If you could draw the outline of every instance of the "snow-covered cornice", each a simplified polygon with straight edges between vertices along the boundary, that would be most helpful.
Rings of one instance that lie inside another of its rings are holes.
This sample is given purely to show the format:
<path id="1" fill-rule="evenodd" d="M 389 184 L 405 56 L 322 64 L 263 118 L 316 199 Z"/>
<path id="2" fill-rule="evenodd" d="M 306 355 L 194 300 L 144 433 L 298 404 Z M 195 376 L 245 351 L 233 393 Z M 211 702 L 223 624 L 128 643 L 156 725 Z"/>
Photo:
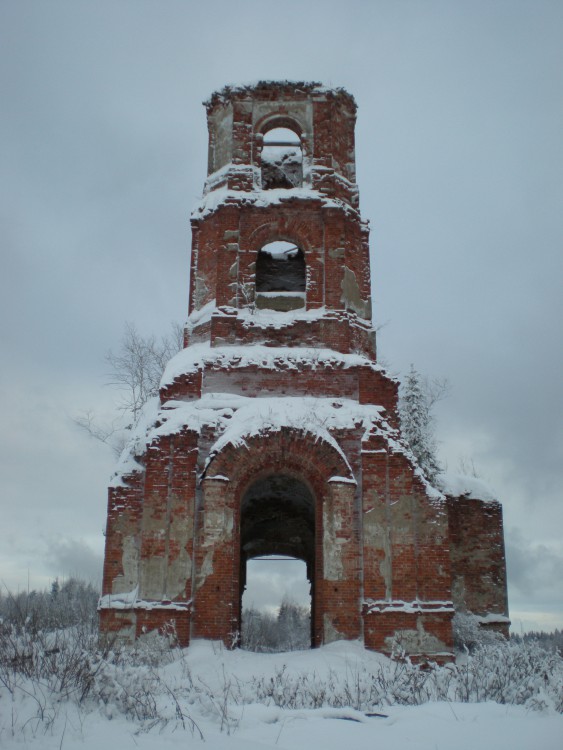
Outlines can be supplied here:
<path id="1" fill-rule="evenodd" d="M 382 371 L 382 367 L 375 362 L 360 354 L 342 353 L 331 349 L 307 347 L 272 347 L 263 345 L 231 346 L 211 347 L 209 341 L 190 345 L 176 354 L 167 364 L 160 383 L 161 388 L 171 385 L 178 378 L 187 373 L 193 373 L 206 368 L 242 368 L 258 366 L 262 369 L 275 370 L 298 370 L 304 365 L 315 369 L 320 368 L 347 369 L 353 367 L 367 367 L 373 370 Z"/>
<path id="2" fill-rule="evenodd" d="M 324 208 L 332 208 L 340 210 L 357 217 L 359 216 L 359 211 L 355 209 L 347 202 L 334 197 L 328 197 L 323 193 L 310 187 L 290 188 L 286 189 L 281 188 L 247 191 L 228 189 L 224 186 L 214 189 L 208 189 L 200 201 L 194 206 L 191 216 L 192 220 L 201 220 L 212 214 L 222 206 L 232 204 L 257 208 L 268 208 L 288 203 L 292 201 L 316 201 Z M 228 164 L 218 172 L 211 175 L 211 185 L 216 184 L 226 178 L 230 169 L 242 169 L 239 165 Z M 255 169 L 249 166 L 243 166 L 244 169 Z"/>
<path id="3" fill-rule="evenodd" d="M 262 90 L 270 97 L 272 90 L 278 91 L 278 97 L 288 96 L 293 98 L 297 95 L 307 95 L 313 98 L 325 99 L 331 97 L 340 97 L 345 98 L 355 111 L 357 107 L 354 97 L 342 87 L 330 87 L 316 81 L 264 80 L 257 80 L 243 84 L 236 84 L 226 85 L 221 89 L 212 93 L 208 100 L 202 102 L 208 110 L 219 104 L 223 105 L 237 99 L 252 98 L 259 101 Z"/>

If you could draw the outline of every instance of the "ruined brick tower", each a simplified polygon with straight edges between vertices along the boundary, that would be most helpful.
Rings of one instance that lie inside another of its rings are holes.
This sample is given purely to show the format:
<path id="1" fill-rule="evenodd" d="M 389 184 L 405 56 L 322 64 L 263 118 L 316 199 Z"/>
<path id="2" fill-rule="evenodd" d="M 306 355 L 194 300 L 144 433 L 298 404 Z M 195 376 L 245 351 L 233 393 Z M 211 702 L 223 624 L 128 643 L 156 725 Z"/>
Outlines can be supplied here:
<path id="1" fill-rule="evenodd" d="M 312 645 L 359 637 L 371 649 L 389 652 L 398 638 L 409 653 L 442 657 L 452 650 L 452 617 L 456 608 L 473 612 L 487 622 L 507 619 L 501 506 L 467 492 L 461 502 L 430 487 L 400 439 L 397 411 L 397 385 L 377 363 L 371 313 L 368 226 L 360 217 L 354 150 L 355 102 L 347 92 L 313 83 L 267 83 L 216 92 L 206 104 L 209 133 L 208 175 L 202 201 L 193 213 L 189 315 L 183 350 L 171 360 L 162 378 L 160 398 L 149 404 L 110 487 L 103 596 L 100 604 L 102 629 L 129 639 L 172 622 L 182 645 L 199 636 L 233 644 L 239 629 L 247 559 L 269 554 L 290 555 L 306 562 L 312 597 Z"/>

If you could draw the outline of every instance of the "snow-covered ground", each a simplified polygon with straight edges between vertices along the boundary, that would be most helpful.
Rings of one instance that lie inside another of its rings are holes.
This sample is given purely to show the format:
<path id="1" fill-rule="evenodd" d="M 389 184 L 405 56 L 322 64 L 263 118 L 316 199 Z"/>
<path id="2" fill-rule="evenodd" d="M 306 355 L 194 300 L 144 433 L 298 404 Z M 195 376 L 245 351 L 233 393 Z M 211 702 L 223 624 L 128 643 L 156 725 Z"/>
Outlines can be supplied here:
<path id="1" fill-rule="evenodd" d="M 204 735 L 204 740 L 176 729 L 155 730 L 139 734 L 123 719 L 108 721 L 90 713 L 83 721 L 73 723 L 70 715 L 63 736 L 64 724 L 46 735 L 41 734 L 33 741 L 3 736 L 1 745 L 4 750 L 27 747 L 55 750 L 63 749 L 100 750 L 135 748 L 143 750 L 158 750 L 200 747 L 204 750 L 264 750 L 272 748 L 292 750 L 372 750 L 379 747 L 388 750 L 530 750 L 560 750 L 563 745 L 563 721 L 561 716 L 542 716 L 519 707 L 498 705 L 493 703 L 475 704 L 431 703 L 413 707 L 394 707 L 388 711 L 389 718 L 364 718 L 358 721 L 342 719 L 342 713 L 323 711 L 286 711 L 282 717 L 268 710 L 258 711 L 255 706 L 245 711 L 237 729 L 230 736 L 220 732 L 217 726 L 206 722 L 199 723 Z"/>
<path id="2" fill-rule="evenodd" d="M 257 750 L 269 748 L 340 750 L 372 750 L 380 747 L 389 750 L 476 750 L 560 750 L 563 746 L 563 715 L 555 710 L 555 703 L 562 698 L 563 676 L 560 658 L 545 660 L 545 669 L 525 677 L 531 659 L 537 663 L 538 655 L 528 651 L 507 667 L 493 657 L 488 670 L 442 668 L 424 672 L 364 650 L 359 644 L 339 642 L 313 651 L 265 654 L 226 650 L 221 644 L 197 642 L 182 652 L 162 652 L 134 664 L 127 660 L 89 662 L 95 675 L 95 687 L 80 705 L 75 694 L 63 698 L 64 691 L 50 692 L 49 678 L 38 682 L 20 681 L 20 687 L 10 692 L 0 678 L 0 748 L 8 750 L 25 747 L 47 750 L 138 748 L 146 750 L 193 747 L 211 750 Z M 497 680 L 504 681 L 504 697 L 523 703 L 517 706 L 492 702 L 460 702 L 461 694 L 477 679 L 485 696 Z M 385 696 L 378 704 L 373 704 L 374 695 Z M 421 705 L 400 705 L 413 699 Z"/>

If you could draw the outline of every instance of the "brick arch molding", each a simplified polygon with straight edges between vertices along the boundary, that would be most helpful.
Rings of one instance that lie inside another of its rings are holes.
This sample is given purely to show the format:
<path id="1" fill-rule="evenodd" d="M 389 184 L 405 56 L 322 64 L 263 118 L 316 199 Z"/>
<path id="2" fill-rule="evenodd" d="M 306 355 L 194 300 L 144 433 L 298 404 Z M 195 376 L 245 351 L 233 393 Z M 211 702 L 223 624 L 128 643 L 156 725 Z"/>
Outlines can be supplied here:
<path id="1" fill-rule="evenodd" d="M 245 438 L 236 445 L 229 443 L 212 458 L 202 479 L 204 490 L 203 508 L 206 513 L 206 485 L 209 480 L 214 486 L 214 502 L 217 503 L 217 485 L 221 485 L 222 503 L 232 509 L 232 533 L 228 544 L 233 576 L 231 592 L 232 622 L 233 633 L 240 629 L 241 605 L 241 505 L 246 492 L 257 481 L 270 475 L 287 475 L 299 480 L 311 491 L 315 504 L 315 556 L 312 605 L 313 633 L 313 645 L 319 645 L 322 641 L 322 624 L 325 611 L 323 580 L 325 568 L 323 541 L 325 534 L 325 504 L 331 504 L 334 485 L 329 480 L 339 477 L 353 491 L 355 484 L 348 462 L 333 445 L 321 437 L 302 429 L 283 427 L 278 430 Z"/>

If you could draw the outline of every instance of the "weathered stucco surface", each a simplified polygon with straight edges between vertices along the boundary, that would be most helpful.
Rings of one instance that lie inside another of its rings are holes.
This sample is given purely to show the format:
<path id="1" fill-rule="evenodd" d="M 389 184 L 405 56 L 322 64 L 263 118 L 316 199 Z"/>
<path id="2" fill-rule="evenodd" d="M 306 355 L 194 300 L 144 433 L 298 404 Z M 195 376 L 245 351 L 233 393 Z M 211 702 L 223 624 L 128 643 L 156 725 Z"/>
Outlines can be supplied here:
<path id="1" fill-rule="evenodd" d="M 166 576 L 166 599 L 174 600 L 182 595 L 186 587 L 186 581 L 191 580 L 192 574 L 192 560 L 186 549 L 191 540 L 193 535 L 193 523 L 190 516 L 182 516 L 178 514 L 174 518 L 170 524 L 170 538 L 178 552 L 173 556 L 169 554 Z"/>
<path id="2" fill-rule="evenodd" d="M 139 557 L 138 542 L 136 537 L 132 535 L 127 535 L 123 537 L 123 551 L 122 558 L 123 574 L 116 577 L 113 582 L 112 593 L 117 594 L 127 593 L 133 589 L 138 583 L 138 571 Z"/>
<path id="3" fill-rule="evenodd" d="M 340 632 L 337 629 L 334 625 L 331 618 L 328 614 L 324 614 L 323 626 L 324 643 L 326 644 L 334 642 L 345 639 L 345 636 Z"/>
<path id="4" fill-rule="evenodd" d="M 213 127 L 209 129 L 214 135 L 209 145 L 209 157 L 208 170 L 211 174 L 232 161 L 232 138 L 233 110 L 232 105 L 229 104 L 224 107 L 216 110 L 210 117 Z"/>
<path id="5" fill-rule="evenodd" d="M 344 567 L 342 559 L 343 547 L 345 540 L 340 537 L 342 526 L 342 520 L 339 515 L 335 510 L 331 503 L 327 502 L 323 508 L 323 530 L 324 534 L 323 543 L 323 552 L 324 578 L 327 580 L 342 580 L 344 573 Z"/>
<path id="6" fill-rule="evenodd" d="M 393 636 L 389 636 L 385 638 L 385 644 L 389 652 L 395 651 L 397 647 L 403 649 L 409 654 L 421 654 L 444 653 L 448 651 L 450 647 L 435 636 L 425 631 L 422 619 L 418 617 L 416 625 L 416 629 L 409 629 L 397 630 Z"/>
<path id="7" fill-rule="evenodd" d="M 371 300 L 362 299 L 355 272 L 344 265 L 344 275 L 341 283 L 342 295 L 341 300 L 347 308 L 354 310 L 361 318 L 371 318 Z"/>

